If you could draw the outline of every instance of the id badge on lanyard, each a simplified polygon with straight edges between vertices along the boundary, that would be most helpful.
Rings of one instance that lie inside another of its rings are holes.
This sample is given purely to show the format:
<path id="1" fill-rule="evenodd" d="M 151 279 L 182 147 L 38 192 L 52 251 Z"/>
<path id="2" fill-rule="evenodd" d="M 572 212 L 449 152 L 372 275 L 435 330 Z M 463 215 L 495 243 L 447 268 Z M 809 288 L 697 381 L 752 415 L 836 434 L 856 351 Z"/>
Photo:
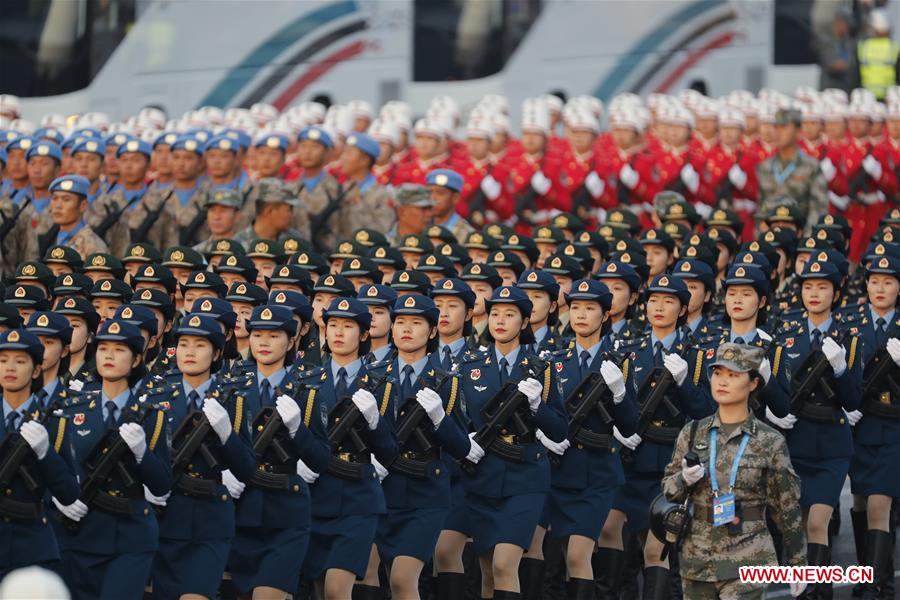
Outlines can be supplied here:
<path id="1" fill-rule="evenodd" d="M 710 450 L 709 463 L 710 483 L 713 493 L 713 526 L 731 525 L 737 523 L 734 488 L 740 462 L 749 440 L 749 434 L 744 432 L 730 472 L 729 488 L 727 492 L 720 494 L 716 473 L 716 459 L 717 427 L 710 429 Z"/>

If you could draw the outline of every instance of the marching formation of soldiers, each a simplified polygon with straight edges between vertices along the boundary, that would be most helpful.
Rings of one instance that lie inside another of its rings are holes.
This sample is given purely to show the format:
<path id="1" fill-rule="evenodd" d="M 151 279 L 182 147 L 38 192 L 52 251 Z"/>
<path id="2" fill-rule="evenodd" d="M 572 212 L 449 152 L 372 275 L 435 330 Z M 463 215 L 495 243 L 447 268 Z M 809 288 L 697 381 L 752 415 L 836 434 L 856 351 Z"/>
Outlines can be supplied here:
<path id="1" fill-rule="evenodd" d="M 58 572 L 76 598 L 419 598 L 572 599 L 763 598 L 765 585 L 739 581 L 739 565 L 827 566 L 840 516 L 839 495 L 849 476 L 853 500 L 849 510 L 858 563 L 874 567 L 874 581 L 854 587 L 854 597 L 893 598 L 895 526 L 900 484 L 900 212 L 896 166 L 900 155 L 900 88 L 888 90 L 886 107 L 865 91 L 737 92 L 716 100 L 688 90 L 676 96 L 617 96 L 606 108 L 594 98 L 545 96 L 524 102 L 519 139 L 512 138 L 506 99 L 488 95 L 472 109 L 459 139 L 460 109 L 450 97 L 436 97 L 425 117 L 413 123 L 408 105 L 390 101 L 377 114 L 362 100 L 328 108 L 307 102 L 281 113 L 262 103 L 246 109 L 201 108 L 173 121 L 151 107 L 121 124 L 93 112 L 71 120 L 48 114 L 38 127 L 18 117 L 18 99 L 0 95 L 0 399 L 0 576 L 33 564 Z M 790 594 L 809 599 L 832 598 L 831 584 L 791 582 Z"/>

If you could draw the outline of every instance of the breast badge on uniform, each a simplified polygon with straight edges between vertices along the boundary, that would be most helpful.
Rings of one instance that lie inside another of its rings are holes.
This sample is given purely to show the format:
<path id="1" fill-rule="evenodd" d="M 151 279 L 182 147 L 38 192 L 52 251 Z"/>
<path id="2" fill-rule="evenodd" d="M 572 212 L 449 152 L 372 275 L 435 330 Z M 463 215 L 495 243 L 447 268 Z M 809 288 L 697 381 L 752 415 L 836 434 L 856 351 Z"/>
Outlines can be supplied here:
<path id="1" fill-rule="evenodd" d="M 73 423 L 75 426 L 79 426 L 84 424 L 86 419 L 85 413 L 76 413 L 73 417 Z"/>
<path id="2" fill-rule="evenodd" d="M 479 380 L 481 376 L 481 370 L 479 369 L 472 369 L 470 372 L 471 379 L 474 381 Z"/>

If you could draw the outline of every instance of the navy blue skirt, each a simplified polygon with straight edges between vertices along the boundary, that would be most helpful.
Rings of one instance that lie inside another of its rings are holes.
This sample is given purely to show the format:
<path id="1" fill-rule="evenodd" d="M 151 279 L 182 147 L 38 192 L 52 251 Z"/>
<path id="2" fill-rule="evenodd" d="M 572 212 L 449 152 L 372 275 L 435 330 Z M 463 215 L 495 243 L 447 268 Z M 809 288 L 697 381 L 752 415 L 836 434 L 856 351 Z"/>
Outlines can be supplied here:
<path id="1" fill-rule="evenodd" d="M 312 530 L 309 551 L 302 567 L 303 579 L 315 580 L 323 576 L 328 569 L 342 569 L 353 573 L 360 579 L 364 577 L 367 567 L 378 524 L 379 515 L 352 515 L 333 518 L 312 518 Z"/>
<path id="2" fill-rule="evenodd" d="M 900 444 L 885 444 L 871 445 L 856 443 L 854 447 L 854 454 L 851 460 L 849 471 L 852 493 L 865 496 L 874 495 L 884 495 L 900 499 Z"/>
<path id="3" fill-rule="evenodd" d="M 559 538 L 577 535 L 597 540 L 613 503 L 615 492 L 614 488 L 598 488 L 574 489 L 553 487 L 547 497 L 547 511 L 549 515 L 550 533 L 551 538 Z"/>
<path id="4" fill-rule="evenodd" d="M 456 531 L 468 536 L 472 536 L 472 531 L 469 522 L 469 514 L 464 486 L 461 478 L 457 479 L 451 479 L 451 507 L 445 518 L 443 526 L 444 530 Z"/>
<path id="5" fill-rule="evenodd" d="M 375 539 L 381 561 L 388 562 L 399 556 L 410 556 L 426 562 L 432 557 L 441 530 L 448 512 L 448 508 L 431 508 L 393 509 L 389 508 L 387 514 L 380 516 Z"/>
<path id="6" fill-rule="evenodd" d="M 153 581 L 153 597 L 162 600 L 179 597 L 184 594 L 196 594 L 215 599 L 222 576 L 225 570 L 229 554 L 230 539 L 205 541 L 187 540 L 161 538 L 154 561 L 152 577 Z"/>
<path id="7" fill-rule="evenodd" d="M 478 555 L 482 555 L 501 543 L 517 545 L 526 550 L 530 547 L 537 524 L 545 503 L 546 493 L 533 493 L 497 498 L 492 498 L 469 493 L 467 497 L 471 527 L 473 532 L 473 548 Z"/>
<path id="8" fill-rule="evenodd" d="M 626 471 L 626 479 L 624 484 L 617 489 L 611 508 L 621 511 L 626 515 L 630 531 L 637 533 L 649 529 L 649 507 L 655 497 L 661 493 L 661 481 L 663 474 L 655 475 L 636 473 Z"/>
<path id="9" fill-rule="evenodd" d="M 145 588 L 149 582 L 154 558 L 154 551 L 108 555 L 103 555 L 65 549 L 62 554 L 66 583 L 75 599 L 83 600 L 104 600 L 108 598 L 137 599 L 143 598 Z"/>
<path id="10" fill-rule="evenodd" d="M 265 586 L 289 592 L 296 590 L 300 569 L 306 555 L 310 540 L 310 533 L 308 529 L 299 527 L 282 529 L 276 529 L 260 527 L 238 527 L 232 545 L 228 564 L 235 588 L 242 594 L 250 593 L 254 588 Z"/>
<path id="11" fill-rule="evenodd" d="M 811 458 L 791 457 L 791 461 L 797 474 L 800 478 L 801 490 L 800 505 L 805 508 L 815 504 L 824 504 L 833 507 L 837 505 L 844 482 L 847 477 L 851 458 Z"/>

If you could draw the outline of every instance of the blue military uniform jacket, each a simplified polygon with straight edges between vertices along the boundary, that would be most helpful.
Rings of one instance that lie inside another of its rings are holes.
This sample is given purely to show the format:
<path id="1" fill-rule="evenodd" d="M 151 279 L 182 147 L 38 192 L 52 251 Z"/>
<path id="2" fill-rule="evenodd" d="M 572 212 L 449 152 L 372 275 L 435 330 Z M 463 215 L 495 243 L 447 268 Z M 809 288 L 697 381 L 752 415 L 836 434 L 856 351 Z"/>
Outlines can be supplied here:
<path id="1" fill-rule="evenodd" d="M 522 494 L 548 492 L 550 487 L 550 466 L 544 446 L 536 439 L 524 444 L 524 462 L 508 461 L 485 448 L 485 455 L 477 465 L 474 474 L 464 476 L 464 484 L 467 492 L 489 497 L 499 498 Z M 474 431 L 480 429 L 484 423 L 482 409 L 502 388 L 499 367 L 494 348 L 492 343 L 486 351 L 474 353 L 461 365 L 463 392 L 467 405 L 467 409 Z M 539 379 L 543 387 L 542 401 L 536 414 L 526 417 L 526 425 L 533 431 L 539 428 L 553 441 L 562 441 L 567 436 L 567 422 L 556 371 L 551 364 L 547 365 Z M 535 359 L 520 347 L 518 356 L 507 381 L 515 383 L 526 379 Z"/>

